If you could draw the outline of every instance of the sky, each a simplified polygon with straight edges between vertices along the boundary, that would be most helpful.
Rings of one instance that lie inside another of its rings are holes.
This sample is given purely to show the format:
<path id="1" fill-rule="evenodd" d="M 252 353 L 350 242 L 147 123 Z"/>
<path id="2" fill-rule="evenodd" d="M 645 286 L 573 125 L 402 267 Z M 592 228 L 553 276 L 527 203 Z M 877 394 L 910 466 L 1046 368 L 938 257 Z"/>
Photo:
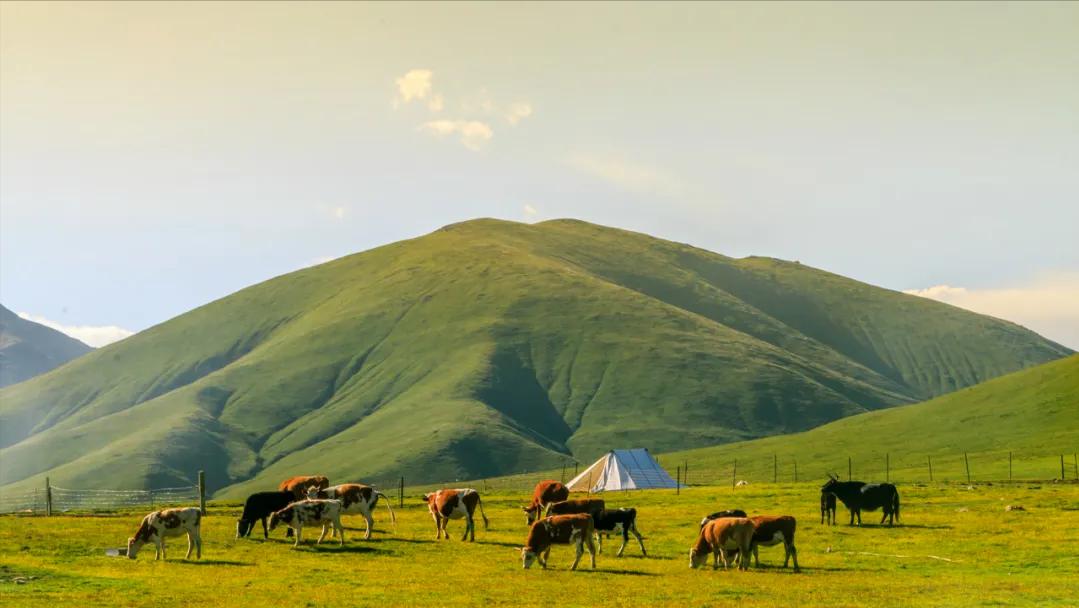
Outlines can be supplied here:
<path id="1" fill-rule="evenodd" d="M 648 233 L 734 256 L 763 255 L 799 261 L 883 287 L 905 291 L 1015 321 L 1073 348 L 1079 348 L 1079 3 L 830 3 L 498 4 L 218 3 L 0 3 L 0 303 L 99 346 L 273 276 L 480 216 L 525 221 L 570 217 Z"/>

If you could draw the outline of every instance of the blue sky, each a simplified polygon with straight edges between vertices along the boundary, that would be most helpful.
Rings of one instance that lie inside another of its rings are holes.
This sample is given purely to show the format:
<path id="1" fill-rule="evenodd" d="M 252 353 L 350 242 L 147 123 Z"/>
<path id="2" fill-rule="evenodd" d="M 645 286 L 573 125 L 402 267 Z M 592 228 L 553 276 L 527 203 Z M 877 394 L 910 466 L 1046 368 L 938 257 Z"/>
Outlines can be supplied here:
<path id="1" fill-rule="evenodd" d="M 1079 349 L 1079 78 L 1079 4 L 895 3 L 369 5 L 344 3 L 0 4 L 0 299 L 7 307 L 94 342 L 105 343 L 272 276 L 474 217 L 490 216 L 523 221 L 573 217 L 650 233 L 731 255 L 765 255 L 797 260 L 884 287 L 918 293 L 1019 322 Z"/>

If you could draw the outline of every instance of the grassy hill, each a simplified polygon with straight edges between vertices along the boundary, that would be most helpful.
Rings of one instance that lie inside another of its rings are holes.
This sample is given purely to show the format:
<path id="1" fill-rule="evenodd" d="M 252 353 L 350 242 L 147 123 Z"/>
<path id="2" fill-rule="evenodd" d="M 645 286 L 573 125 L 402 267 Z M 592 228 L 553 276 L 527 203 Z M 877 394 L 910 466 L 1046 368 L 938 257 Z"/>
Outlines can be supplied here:
<path id="1" fill-rule="evenodd" d="M 206 469 L 212 486 L 266 487 L 291 474 L 318 471 L 337 479 L 382 479 L 400 474 L 417 481 L 492 476 L 576 457 L 585 461 L 612 446 L 644 446 L 658 452 L 803 430 L 849 415 L 916 401 L 1070 354 L 1069 350 L 1014 324 L 861 283 L 796 263 L 764 258 L 735 259 L 639 234 L 568 220 L 529 225 L 477 219 L 257 284 L 88 355 L 56 371 L 0 391 L 0 487 L 50 475 L 59 486 L 162 486 L 188 482 L 196 469 Z"/>
<path id="2" fill-rule="evenodd" d="M 846 478 L 849 455 L 855 478 L 884 480 L 886 452 L 891 480 L 928 481 L 928 463 L 932 458 L 934 481 L 967 479 L 963 454 L 968 454 L 973 480 L 1000 480 L 1008 478 L 1008 452 L 1013 452 L 1013 476 L 1026 479 L 1060 478 L 1059 455 L 1066 454 L 1065 478 L 1075 478 L 1073 454 L 1079 449 L 1079 354 L 1067 358 L 1008 375 L 921 403 L 853 416 L 801 433 L 663 455 L 660 460 L 669 464 L 690 462 L 691 483 L 730 483 L 734 460 L 738 460 L 738 479 L 772 482 L 774 461 L 778 461 L 779 481 L 792 481 L 794 460 L 798 462 L 800 479 L 824 480 L 827 470 Z"/>
<path id="3" fill-rule="evenodd" d="M 89 346 L 56 330 L 34 322 L 23 319 L 0 304 L 0 387 L 18 383 L 51 370 L 92 350 Z"/>

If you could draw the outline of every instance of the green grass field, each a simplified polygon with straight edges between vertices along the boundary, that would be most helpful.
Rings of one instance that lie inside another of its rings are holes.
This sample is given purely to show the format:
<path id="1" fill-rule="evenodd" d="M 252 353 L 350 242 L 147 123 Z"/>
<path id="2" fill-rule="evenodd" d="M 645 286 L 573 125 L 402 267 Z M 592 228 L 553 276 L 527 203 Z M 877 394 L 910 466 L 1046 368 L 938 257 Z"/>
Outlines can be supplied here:
<path id="1" fill-rule="evenodd" d="M 182 560 L 185 540 L 171 540 L 168 561 L 155 563 L 152 550 L 135 560 L 104 556 L 105 548 L 122 546 L 137 524 L 140 513 L 100 517 L 0 517 L 0 602 L 7 606 L 151 605 L 155 606 L 482 605 L 632 606 L 649 605 L 705 606 L 735 602 L 743 606 L 1075 606 L 1079 597 L 1079 525 L 1079 485 L 1032 483 L 1009 485 L 901 485 L 902 525 L 892 528 L 869 525 L 859 529 L 846 526 L 841 506 L 838 527 L 820 526 L 815 484 L 693 488 L 677 496 L 671 490 L 606 495 L 609 506 L 635 506 L 650 555 L 644 559 L 634 543 L 623 558 L 614 558 L 617 542 L 606 543 L 596 571 L 569 572 L 572 550 L 562 545 L 552 550 L 551 569 L 522 571 L 517 548 L 526 536 L 520 506 L 525 494 L 488 494 L 484 503 L 492 529 L 478 529 L 476 544 L 460 543 L 461 521 L 450 523 L 453 540 L 434 542 L 434 526 L 417 496 L 408 496 L 394 535 L 381 504 L 372 541 L 360 541 L 360 518 L 345 519 L 350 537 L 343 549 L 333 544 L 292 550 L 279 529 L 269 541 L 233 539 L 237 506 L 212 505 L 204 524 L 204 553 L 202 562 Z M 689 571 L 687 555 L 701 516 L 719 508 L 738 507 L 754 513 L 789 513 L 799 518 L 797 544 L 802 573 L 782 569 L 782 548 L 761 549 L 762 568 L 749 571 Z M 1018 504 L 1027 510 L 1007 513 L 1003 507 Z M 19 585 L 14 578 L 37 577 Z"/>

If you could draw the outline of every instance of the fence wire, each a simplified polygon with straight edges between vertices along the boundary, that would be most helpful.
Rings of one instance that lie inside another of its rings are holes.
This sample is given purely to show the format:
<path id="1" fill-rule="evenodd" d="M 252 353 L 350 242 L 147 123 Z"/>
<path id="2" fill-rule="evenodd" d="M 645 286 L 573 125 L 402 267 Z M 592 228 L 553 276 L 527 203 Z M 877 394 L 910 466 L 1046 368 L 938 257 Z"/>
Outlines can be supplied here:
<path id="1" fill-rule="evenodd" d="M 198 504 L 199 498 L 198 485 L 144 490 L 74 489 L 55 486 L 50 487 L 53 513 L 65 513 L 107 511 L 131 507 L 147 507 L 154 508 L 170 506 Z M 44 488 L 17 494 L 0 494 L 0 513 L 15 513 L 42 514 L 46 512 L 48 503 L 46 490 Z"/>

